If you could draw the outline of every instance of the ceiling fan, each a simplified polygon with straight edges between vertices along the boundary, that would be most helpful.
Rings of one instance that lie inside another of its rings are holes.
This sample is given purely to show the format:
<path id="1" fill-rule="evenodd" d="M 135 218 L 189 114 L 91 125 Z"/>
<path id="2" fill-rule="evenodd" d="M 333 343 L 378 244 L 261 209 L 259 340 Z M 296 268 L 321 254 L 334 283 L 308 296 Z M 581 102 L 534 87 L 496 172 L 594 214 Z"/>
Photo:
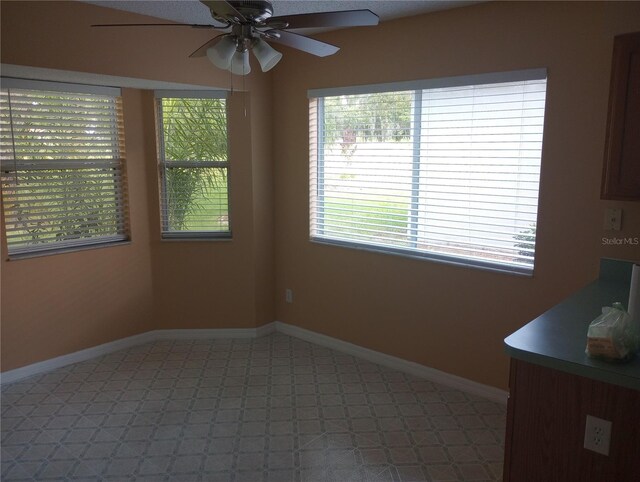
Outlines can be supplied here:
<path id="1" fill-rule="evenodd" d="M 311 13 L 274 17 L 272 3 L 265 0 L 242 1 L 232 0 L 199 0 L 209 8 L 213 19 L 223 25 L 195 24 L 109 24 L 92 25 L 92 27 L 151 26 L 187 26 L 197 28 L 211 28 L 228 31 L 224 34 L 214 37 L 192 53 L 189 57 L 201 57 L 206 55 L 214 65 L 238 75 L 250 74 L 249 51 L 253 52 L 260 64 L 262 71 L 266 72 L 275 66 L 282 58 L 282 54 L 271 47 L 267 41 L 282 44 L 321 57 L 331 55 L 340 50 L 337 46 L 289 31 L 297 29 L 366 26 L 378 25 L 379 17 L 368 9 Z"/>

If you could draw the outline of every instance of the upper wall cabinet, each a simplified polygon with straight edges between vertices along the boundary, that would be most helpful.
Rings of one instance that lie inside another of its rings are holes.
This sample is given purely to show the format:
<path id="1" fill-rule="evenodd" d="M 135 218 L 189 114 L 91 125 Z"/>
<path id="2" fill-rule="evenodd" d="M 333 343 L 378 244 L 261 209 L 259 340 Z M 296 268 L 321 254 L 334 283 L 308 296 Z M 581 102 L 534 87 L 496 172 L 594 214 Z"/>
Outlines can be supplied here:
<path id="1" fill-rule="evenodd" d="M 640 201 L 640 31 L 615 37 L 610 92 L 601 198 L 606 199 Z"/>

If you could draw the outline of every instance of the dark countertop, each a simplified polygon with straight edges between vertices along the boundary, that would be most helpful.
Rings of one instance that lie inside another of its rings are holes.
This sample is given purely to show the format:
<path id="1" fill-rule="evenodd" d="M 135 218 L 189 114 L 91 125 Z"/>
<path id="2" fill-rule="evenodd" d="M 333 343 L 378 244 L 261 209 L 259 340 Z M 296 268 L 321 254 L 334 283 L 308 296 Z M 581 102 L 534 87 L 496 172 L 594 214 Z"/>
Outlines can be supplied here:
<path id="1" fill-rule="evenodd" d="M 613 302 L 620 301 L 626 306 L 628 301 L 632 264 L 628 262 L 602 259 L 600 278 L 535 319 L 505 339 L 505 347 L 507 354 L 516 359 L 600 381 L 640 390 L 640 354 L 627 363 L 610 363 L 590 358 L 585 353 L 588 324 L 600 314 L 603 306 L 611 306 Z"/>

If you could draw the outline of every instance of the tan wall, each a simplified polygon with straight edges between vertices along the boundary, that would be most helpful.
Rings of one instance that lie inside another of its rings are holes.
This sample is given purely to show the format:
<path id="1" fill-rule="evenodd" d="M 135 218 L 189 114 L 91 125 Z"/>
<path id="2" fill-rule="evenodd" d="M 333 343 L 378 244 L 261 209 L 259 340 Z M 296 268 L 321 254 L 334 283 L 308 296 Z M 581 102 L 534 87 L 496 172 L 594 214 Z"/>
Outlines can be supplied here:
<path id="1" fill-rule="evenodd" d="M 257 325 L 262 325 L 275 320 L 275 304 L 274 295 L 275 273 L 275 248 L 274 244 L 275 232 L 274 194 L 273 190 L 274 182 L 274 166 L 272 156 L 272 130 L 273 124 L 272 101 L 272 83 L 263 83 L 254 87 L 251 93 L 251 98 L 256 107 L 251 113 L 252 163 L 253 220 L 254 232 L 253 241 L 255 277 L 255 301 L 256 321 Z M 238 136 L 242 140 L 242 131 Z"/>
<path id="2" fill-rule="evenodd" d="M 234 78 L 234 89 L 245 87 L 258 95 L 245 95 L 237 90 L 230 98 L 230 171 L 233 241 L 210 242 L 160 242 L 160 234 L 153 92 L 126 90 L 124 105 L 132 218 L 132 241 L 131 245 L 6 262 L 6 248 L 2 254 L 2 299 L 1 322 L 3 371 L 156 328 L 203 328 L 254 327 L 274 319 L 273 296 L 273 226 L 270 130 L 265 120 L 270 113 L 270 76 L 258 73 L 244 79 Z M 2 63 L 229 88 L 230 75 L 215 68 L 205 59 L 188 59 L 188 55 L 217 32 L 191 29 L 135 29 L 100 30 L 88 28 L 91 23 L 120 23 L 154 21 L 148 18 L 79 3 L 59 2 L 2 2 Z"/>
<path id="3" fill-rule="evenodd" d="M 253 141 L 250 127 L 251 104 L 248 98 L 245 105 L 242 93 L 235 93 L 229 104 L 230 192 L 230 220 L 234 240 L 208 241 L 160 241 L 160 226 L 158 214 L 153 213 L 154 223 L 152 244 L 155 300 L 154 318 L 160 328 L 236 328 L 256 326 L 255 291 L 256 265 L 254 247 L 255 230 L 254 223 L 252 156 Z M 154 166 L 151 166 L 152 176 L 157 179 Z M 157 182 L 154 186 L 157 200 Z M 246 104 L 247 117 L 243 116 Z"/>
<path id="4" fill-rule="evenodd" d="M 640 236 L 640 204 L 598 201 L 613 34 L 640 29 L 640 4 L 508 3 L 486 4 L 385 23 L 378 27 L 328 33 L 323 35 L 343 48 L 338 55 L 322 59 L 284 49 L 285 56 L 272 75 L 252 74 L 245 81 L 251 95 L 231 97 L 231 195 L 234 236 L 233 242 L 160 242 L 152 94 L 133 90 L 125 93 L 126 135 L 132 205 L 133 242 L 126 246 L 2 263 L 2 371 L 154 328 L 250 327 L 278 319 L 495 386 L 507 386 L 507 360 L 502 351 L 502 338 L 596 276 L 599 256 L 640 259 L 637 248 L 601 246 L 603 207 L 620 205 L 625 211 L 625 236 Z M 308 108 L 305 90 L 312 88 L 406 80 L 528 68 L 548 67 L 549 81 L 540 209 L 538 260 L 534 278 L 524 278 L 309 243 L 308 238 Z M 213 69 L 206 59 L 187 59 L 187 55 L 214 34 L 192 29 L 99 31 L 88 27 L 91 23 L 139 22 L 146 18 L 79 3 L 2 1 L 1 62 L 33 66 L 224 87 L 229 87 L 229 74 Z M 294 289 L 294 304 L 284 304 L 284 288 Z"/>
<path id="5" fill-rule="evenodd" d="M 319 60 L 303 54 L 288 52 L 274 74 L 274 154 L 276 174 L 276 289 L 277 319 L 497 387 L 507 386 L 508 361 L 501 344 L 504 337 L 597 276 L 599 258 L 603 255 L 640 260 L 640 248 L 627 246 L 616 249 L 601 246 L 603 207 L 610 205 L 625 207 L 625 236 L 640 236 L 640 203 L 603 203 L 599 197 L 613 35 L 640 29 L 640 3 L 505 2 L 485 4 L 390 22 L 374 27 L 326 33 L 323 38 L 342 47 L 338 55 Z M 548 68 L 548 88 L 539 213 L 537 259 L 533 279 L 310 243 L 308 205 L 308 114 L 307 89 L 432 78 L 540 67 Z M 294 289 L 294 304 L 284 303 L 284 288 Z"/>
<path id="6" fill-rule="evenodd" d="M 2 63 L 148 79 L 160 80 L 225 88 L 230 86 L 230 74 L 212 67 L 206 57 L 193 59 L 187 56 L 219 32 L 183 27 L 131 28 L 91 28 L 91 24 L 159 22 L 157 19 L 77 2 L 52 1 L 48 2 L 2 1 L 1 6 L 2 19 L 1 44 Z M 254 80 L 258 82 L 264 80 L 252 74 L 247 79 L 247 87 L 251 87 Z"/>
<path id="7" fill-rule="evenodd" d="M 152 279 L 149 244 L 148 201 L 145 177 L 145 152 L 142 134 L 142 96 L 138 90 L 124 90 L 123 95 L 128 183 L 136 188 L 130 188 L 131 244 L 7 262 L 4 226 L 2 222 L 1 284 L 2 292 L 1 317 L 2 353 L 2 371 L 69 353 L 152 329 L 151 311 L 153 306 Z"/>

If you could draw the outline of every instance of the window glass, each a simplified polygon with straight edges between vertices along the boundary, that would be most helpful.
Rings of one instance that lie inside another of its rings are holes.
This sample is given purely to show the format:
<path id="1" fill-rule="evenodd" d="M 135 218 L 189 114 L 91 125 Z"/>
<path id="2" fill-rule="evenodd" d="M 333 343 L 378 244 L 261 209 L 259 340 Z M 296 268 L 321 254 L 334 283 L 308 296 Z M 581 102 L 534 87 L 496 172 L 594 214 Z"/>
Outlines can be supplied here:
<path id="1" fill-rule="evenodd" d="M 0 90 L 0 154 L 3 209 L 9 255 L 14 256 L 116 242 L 128 239 L 128 226 L 126 204 L 122 107 L 119 95 L 84 92 L 65 92 L 56 84 L 39 83 L 51 86 L 52 90 L 35 90 L 9 87 Z"/>
<path id="2" fill-rule="evenodd" d="M 229 220 L 228 156 L 226 101 L 222 98 L 162 97 L 158 99 L 158 114 L 160 129 L 161 204 L 163 237 L 227 237 L 231 235 Z"/>
<path id="3" fill-rule="evenodd" d="M 546 78 L 513 81 L 467 84 L 385 91 L 379 85 L 367 92 L 366 86 L 360 86 L 357 93 L 312 96 L 310 104 L 311 147 L 310 228 L 313 240 L 530 274 L 534 265 L 537 214 L 546 88 Z"/>

